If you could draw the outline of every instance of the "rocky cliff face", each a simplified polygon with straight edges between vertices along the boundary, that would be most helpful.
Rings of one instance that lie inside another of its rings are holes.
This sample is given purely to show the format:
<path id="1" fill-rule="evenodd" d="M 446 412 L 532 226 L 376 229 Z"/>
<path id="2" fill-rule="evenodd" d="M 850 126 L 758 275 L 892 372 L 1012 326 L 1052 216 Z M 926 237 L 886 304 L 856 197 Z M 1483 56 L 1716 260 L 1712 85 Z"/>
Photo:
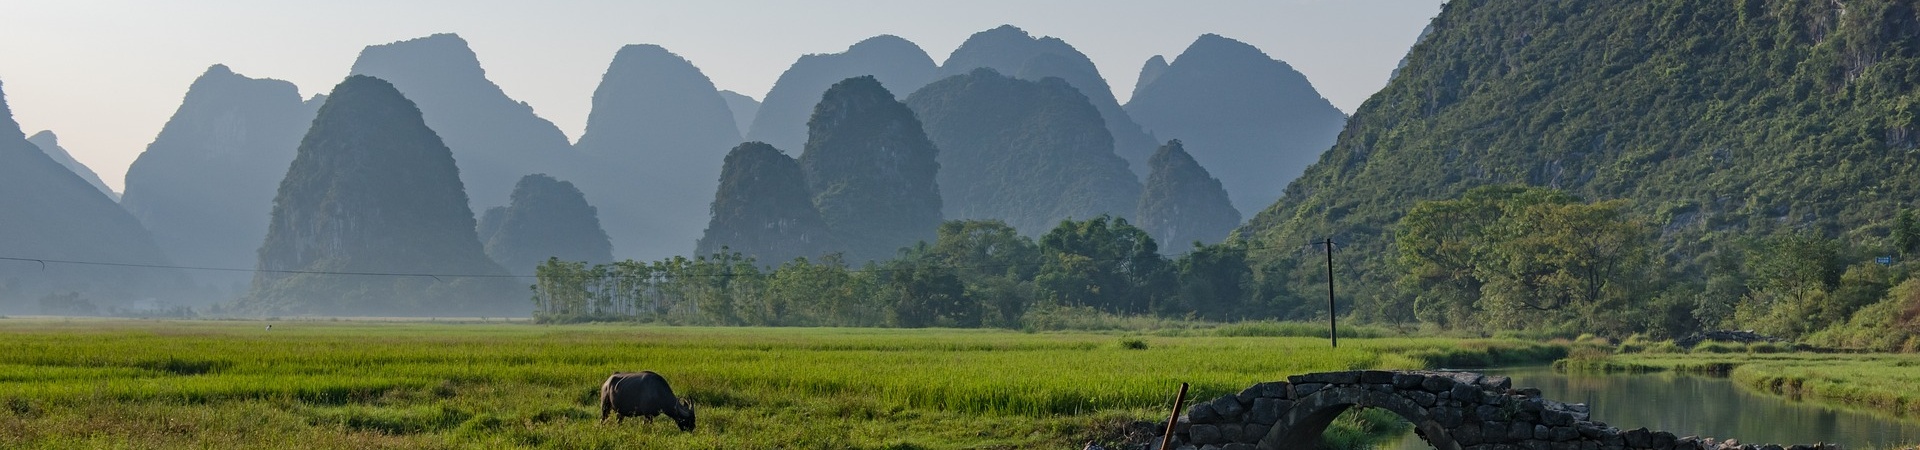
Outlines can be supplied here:
<path id="1" fill-rule="evenodd" d="M 392 85 L 377 78 L 353 75 L 338 85 L 320 109 L 278 191 L 251 292 L 238 303 L 239 310 L 258 314 L 399 315 L 474 315 L 524 313 L 522 288 L 484 254 L 451 151 L 427 125 L 419 109 Z"/>
<path id="2" fill-rule="evenodd" d="M 621 257 L 649 260 L 684 254 L 700 238 L 727 149 L 741 141 L 731 111 L 712 83 L 694 64 L 657 45 L 629 45 L 618 51 L 596 92 L 586 128 L 575 148 L 585 164 L 576 176 L 591 203 L 601 207 L 602 219 Z"/>
<path id="3" fill-rule="evenodd" d="M 1147 60 L 1143 65 L 1140 71 L 1135 85 L 1129 99 L 1136 98 L 1144 87 L 1153 83 L 1161 75 L 1165 72 L 1169 65 L 1162 55 L 1154 55 Z"/>
<path id="4" fill-rule="evenodd" d="M 1307 79 L 1284 62 L 1274 60 L 1253 46 L 1210 33 L 1197 39 L 1158 76 L 1138 89 L 1125 108 L 1133 117 L 1161 138 L 1181 140 L 1193 157 L 1217 176 L 1232 195 L 1237 209 L 1255 213 L 1277 200 L 1285 186 L 1332 145 L 1345 123 L 1345 115 L 1319 95 Z"/>
<path id="5" fill-rule="evenodd" d="M 1229 195 L 1220 182 L 1185 151 L 1181 141 L 1173 140 L 1162 146 L 1149 161 L 1151 172 L 1144 192 L 1139 201 L 1134 223 L 1162 244 L 1163 252 L 1178 253 L 1186 251 L 1191 243 L 1213 244 L 1224 240 L 1239 223 L 1242 217 L 1231 205 Z"/>
<path id="6" fill-rule="evenodd" d="M 798 162 L 770 145 L 748 141 L 736 147 L 727 155 L 719 189 L 712 203 L 712 218 L 694 254 L 708 255 L 726 251 L 738 252 L 757 259 L 763 265 L 776 265 L 801 257 L 816 258 L 840 248 L 812 203 L 804 176 Z"/>
<path id="7" fill-rule="evenodd" d="M 454 34 L 437 34 L 426 37 L 366 47 L 352 66 L 351 74 L 373 76 L 389 82 L 420 107 L 428 125 L 439 134 L 453 151 L 460 164 L 460 175 L 476 205 L 497 205 L 506 200 L 514 184 L 525 174 L 553 172 L 572 157 L 567 138 L 552 122 L 537 116 L 528 104 L 513 99 L 488 79 L 477 57 L 465 40 Z"/>
<path id="8" fill-rule="evenodd" d="M 508 206 L 492 208 L 488 211 L 479 227 L 481 240 L 489 257 L 516 275 L 534 275 L 536 267 L 552 258 L 568 261 L 584 261 L 594 265 L 612 262 L 612 246 L 598 219 L 596 210 L 573 184 L 544 174 L 525 176 L 516 186 Z"/>
<path id="9" fill-rule="evenodd" d="M 895 256 L 898 249 L 923 240 L 932 241 L 941 219 L 942 202 L 936 179 L 939 168 L 936 149 L 911 109 L 900 102 L 872 76 L 850 78 L 834 85 L 824 95 L 809 122 L 809 139 L 799 161 L 816 207 L 843 247 L 850 262 L 887 259 Z"/>
<path id="10" fill-rule="evenodd" d="M 955 219 L 999 219 L 1028 235 L 1039 235 L 1066 219 L 1085 219 L 1105 214 L 1123 217 L 1132 216 L 1142 188 L 1113 149 L 1113 141 L 1098 110 L 1081 93 L 1059 78 L 1045 78 L 1036 82 L 1009 77 L 984 67 L 965 74 L 936 81 L 910 96 L 907 103 L 922 121 L 928 136 L 939 149 L 939 180 L 945 217 Z"/>
<path id="11" fill-rule="evenodd" d="M 109 188 L 91 168 L 73 158 L 69 152 L 59 145 L 57 136 L 51 131 L 43 130 L 27 138 L 27 140 L 40 149 L 57 162 L 85 180 L 101 192 L 117 202 L 120 198 L 120 194 Z"/>
<path id="12" fill-rule="evenodd" d="M 1016 27 L 1005 25 L 974 34 L 953 52 L 941 66 L 938 73 L 940 78 L 964 74 L 983 67 L 1023 79 L 1036 81 L 1046 77 L 1058 77 L 1077 89 L 1098 109 L 1115 143 L 1116 153 L 1127 161 L 1136 175 L 1145 175 L 1145 161 L 1157 146 L 1156 140 L 1128 115 L 1115 98 L 1109 85 L 1088 57 L 1064 41 L 1051 37 L 1036 38 Z"/>
<path id="13" fill-rule="evenodd" d="M 829 87 L 846 78 L 871 75 L 889 90 L 905 96 L 934 79 L 935 63 L 918 45 L 897 36 L 882 35 L 860 41 L 841 53 L 803 55 L 782 75 L 772 89 L 767 93 L 746 137 L 750 140 L 764 142 L 779 148 L 800 149 L 808 138 L 809 118 Z"/>
<path id="14" fill-rule="evenodd" d="M 138 221 L 87 181 L 59 163 L 26 138 L 0 92 L 0 212 L 0 257 L 43 260 L 47 262 L 0 260 L 0 309 L 15 314 L 38 314 L 37 299 L 49 294 L 73 292 L 101 306 L 126 307 L 134 300 L 149 298 L 174 299 L 188 287 L 183 272 L 160 268 L 74 264 L 59 261 L 162 266 L 171 264 Z"/>
<path id="15" fill-rule="evenodd" d="M 128 169 L 123 206 L 153 232 L 155 241 L 177 262 L 193 267 L 246 268 L 255 265 L 271 212 L 273 199 L 302 138 L 311 124 L 319 101 L 303 101 L 295 85 L 281 80 L 248 78 L 218 64 L 210 68 L 189 87 L 181 105 L 152 143 Z M 243 272 L 194 272 L 197 279 L 220 288 L 240 289 L 252 276 Z"/>

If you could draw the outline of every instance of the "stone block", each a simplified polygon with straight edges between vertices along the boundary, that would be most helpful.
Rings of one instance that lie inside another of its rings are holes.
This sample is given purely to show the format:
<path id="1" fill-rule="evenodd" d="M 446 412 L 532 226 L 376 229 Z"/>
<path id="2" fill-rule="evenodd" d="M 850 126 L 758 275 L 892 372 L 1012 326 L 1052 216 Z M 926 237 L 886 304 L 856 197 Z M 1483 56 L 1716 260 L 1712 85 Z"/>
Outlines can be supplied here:
<path id="1" fill-rule="evenodd" d="M 1430 392 L 1434 392 L 1438 393 L 1451 391 L 1454 387 L 1456 383 L 1452 379 L 1438 376 L 1425 377 L 1421 384 L 1421 388 Z"/>
<path id="2" fill-rule="evenodd" d="M 1554 426 L 1549 429 L 1549 440 L 1559 442 L 1572 441 L 1580 437 L 1579 431 L 1571 427 L 1565 426 Z"/>
<path id="3" fill-rule="evenodd" d="M 1531 433 L 1531 438 L 1535 440 L 1547 441 L 1551 440 L 1551 428 L 1541 424 L 1535 424 Z"/>
<path id="4" fill-rule="evenodd" d="M 1478 384 L 1488 389 L 1498 392 L 1504 392 L 1511 389 L 1511 378 L 1504 376 L 1485 376 L 1480 379 Z"/>
<path id="5" fill-rule="evenodd" d="M 1263 386 L 1257 384 L 1244 389 L 1235 396 L 1242 405 L 1251 405 L 1254 400 L 1262 396 L 1265 390 Z"/>
<path id="6" fill-rule="evenodd" d="M 1250 443 L 1230 443 L 1221 447 L 1221 450 L 1257 450 L 1257 447 Z"/>
<path id="7" fill-rule="evenodd" d="M 1212 424 L 1221 422 L 1223 419 L 1220 413 L 1214 409 L 1211 403 L 1200 403 L 1192 406 L 1189 410 L 1188 417 L 1193 424 Z"/>
<path id="8" fill-rule="evenodd" d="M 1205 445 L 1223 443 L 1220 427 L 1216 425 L 1197 424 L 1192 426 L 1190 433 L 1190 443 L 1198 445 Z"/>
<path id="9" fill-rule="evenodd" d="M 1561 411 L 1551 410 L 1545 410 L 1540 413 L 1542 421 L 1549 425 L 1557 427 L 1570 426 L 1575 423 L 1573 416 L 1569 413 Z"/>
<path id="10" fill-rule="evenodd" d="M 1270 433 L 1272 426 L 1260 424 L 1248 424 L 1243 426 L 1239 441 L 1245 443 L 1256 444 Z"/>
<path id="11" fill-rule="evenodd" d="M 1400 395 L 1423 407 L 1431 407 L 1435 405 L 1437 398 L 1434 394 L 1425 391 L 1415 390 L 1410 391 L 1401 391 Z"/>
<path id="12" fill-rule="evenodd" d="M 1760 446 L 1760 450 L 1784 450 L 1780 445 L 1774 444 L 1767 444 Z"/>
<path id="13" fill-rule="evenodd" d="M 1473 408 L 1474 416 L 1483 421 L 1505 421 L 1509 419 L 1500 408 L 1486 405 L 1480 405 Z"/>
<path id="14" fill-rule="evenodd" d="M 1453 428 L 1452 435 L 1458 444 L 1465 446 L 1483 443 L 1480 424 L 1476 423 L 1465 423 Z"/>
<path id="15" fill-rule="evenodd" d="M 1292 399 L 1297 400 L 1303 399 L 1308 396 L 1328 386 L 1323 383 L 1308 383 L 1304 384 L 1298 383 L 1294 383 L 1293 394 Z"/>
<path id="16" fill-rule="evenodd" d="M 1218 426 L 1221 442 L 1238 442 L 1241 437 L 1243 426 L 1239 424 L 1222 424 Z"/>
<path id="17" fill-rule="evenodd" d="M 1579 442 L 1566 441 L 1564 442 L 1552 442 L 1552 450 L 1579 450 Z"/>
<path id="18" fill-rule="evenodd" d="M 1290 388 L 1291 384 L 1287 382 L 1269 382 L 1260 384 L 1264 387 L 1266 392 L 1261 396 L 1265 397 L 1285 399 L 1290 398 Z"/>
<path id="19" fill-rule="evenodd" d="M 1465 404 L 1479 403 L 1483 394 L 1484 394 L 1477 386 L 1469 384 L 1460 384 L 1456 383 L 1450 391 L 1453 399 L 1459 400 Z"/>
<path id="20" fill-rule="evenodd" d="M 1175 435 L 1188 433 L 1192 425 L 1191 419 L 1188 417 L 1181 417 L 1175 422 L 1174 431 Z"/>
<path id="21" fill-rule="evenodd" d="M 1219 413 L 1223 421 L 1237 421 L 1246 411 L 1246 407 L 1239 402 L 1238 398 L 1234 395 L 1223 395 L 1210 403 L 1215 411 Z"/>
<path id="22" fill-rule="evenodd" d="M 1368 370 L 1359 372 L 1359 383 L 1366 384 L 1393 384 L 1395 372 L 1374 370 Z"/>
<path id="23" fill-rule="evenodd" d="M 1429 413 L 1434 421 L 1444 427 L 1450 428 L 1459 427 L 1466 422 L 1463 411 L 1455 407 L 1443 407 L 1430 408 Z"/>
<path id="24" fill-rule="evenodd" d="M 1626 431 L 1623 436 L 1627 446 L 1634 448 L 1644 449 L 1652 447 L 1652 434 L 1644 427 Z"/>
<path id="25" fill-rule="evenodd" d="M 1254 401 L 1249 417 L 1248 422 L 1266 425 L 1271 425 L 1278 422 L 1279 420 L 1292 405 L 1292 401 L 1270 398 L 1259 398 Z"/>
<path id="26" fill-rule="evenodd" d="M 1531 423 L 1521 422 L 1513 422 L 1509 427 L 1509 431 L 1507 436 L 1510 440 L 1517 441 L 1523 441 L 1533 439 L 1536 425 Z"/>
<path id="27" fill-rule="evenodd" d="M 1394 373 L 1392 379 L 1392 384 L 1396 387 L 1402 389 L 1413 389 L 1420 388 L 1426 377 L 1421 374 L 1400 372 L 1401 373 Z"/>
<path id="28" fill-rule="evenodd" d="M 1658 450 L 1673 450 L 1677 437 L 1670 432 L 1662 431 L 1657 431 L 1652 433 L 1651 447 Z"/>

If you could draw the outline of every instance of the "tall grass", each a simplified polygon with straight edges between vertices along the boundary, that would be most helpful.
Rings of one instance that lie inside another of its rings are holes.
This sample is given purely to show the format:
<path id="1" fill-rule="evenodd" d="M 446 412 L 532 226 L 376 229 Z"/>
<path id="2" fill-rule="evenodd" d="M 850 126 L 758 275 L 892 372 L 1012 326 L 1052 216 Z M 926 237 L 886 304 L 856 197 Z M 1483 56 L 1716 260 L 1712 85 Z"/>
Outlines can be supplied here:
<path id="1" fill-rule="evenodd" d="M 1334 350 L 1322 339 L 1140 336 L 1115 341 L 1113 334 L 943 330 L 700 328 L 581 325 L 560 326 L 280 321 L 268 332 L 262 323 L 185 321 L 35 322 L 0 320 L 0 447 L 91 447 L 120 438 L 165 447 L 229 447 L 267 445 L 422 448 L 480 446 L 722 448 L 1004 448 L 1063 447 L 1114 436 L 1114 429 L 1134 420 L 1160 420 L 1179 382 L 1193 384 L 1192 398 L 1208 399 L 1292 374 L 1330 370 L 1439 367 L 1436 362 L 1500 362 L 1523 358 L 1551 359 L 1556 347 L 1512 341 L 1402 338 L 1345 340 Z M 700 405 L 700 430 L 682 434 L 668 425 L 598 425 L 597 385 L 610 371 L 653 370 L 666 375 L 677 392 Z"/>

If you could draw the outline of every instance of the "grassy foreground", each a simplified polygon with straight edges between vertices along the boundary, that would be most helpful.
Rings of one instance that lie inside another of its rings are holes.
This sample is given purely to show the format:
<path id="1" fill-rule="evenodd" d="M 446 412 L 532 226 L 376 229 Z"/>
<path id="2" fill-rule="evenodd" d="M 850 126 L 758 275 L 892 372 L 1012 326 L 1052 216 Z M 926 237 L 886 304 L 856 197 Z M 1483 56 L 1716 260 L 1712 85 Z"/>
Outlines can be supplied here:
<path id="1" fill-rule="evenodd" d="M 967 330 L 676 328 L 599 325 L 561 326 L 346 322 L 80 321 L 0 319 L 0 448 L 247 448 L 270 447 L 435 448 L 523 446 L 581 448 L 1075 448 L 1089 440 L 1113 441 L 1133 420 L 1162 420 L 1178 382 L 1193 382 L 1194 397 L 1204 400 L 1262 381 L 1310 371 L 1549 360 L 1564 354 L 1561 348 L 1514 341 L 1398 338 L 1344 339 L 1334 351 L 1322 339 L 1261 337 L 1166 337 L 1087 333 L 1057 334 Z M 682 434 L 668 422 L 600 425 L 596 400 L 598 384 L 613 370 L 658 370 L 699 406 L 699 430 Z"/>
<path id="2" fill-rule="evenodd" d="M 1668 371 L 1725 376 L 1744 387 L 1764 393 L 1836 404 L 1903 417 L 1920 417 L 1920 366 L 1920 355 L 1872 353 L 1819 353 L 1787 351 L 1768 344 L 1704 344 L 1690 352 L 1680 350 L 1602 355 L 1578 349 L 1572 357 L 1555 364 L 1564 370 L 1598 372 L 1637 372 Z"/>

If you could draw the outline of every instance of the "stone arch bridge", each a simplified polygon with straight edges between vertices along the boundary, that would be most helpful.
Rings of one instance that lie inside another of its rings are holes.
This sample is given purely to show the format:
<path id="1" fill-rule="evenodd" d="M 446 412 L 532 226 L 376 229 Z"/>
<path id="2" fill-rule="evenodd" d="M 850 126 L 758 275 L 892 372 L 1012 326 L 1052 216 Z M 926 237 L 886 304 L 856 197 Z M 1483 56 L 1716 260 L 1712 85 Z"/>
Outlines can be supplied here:
<path id="1" fill-rule="evenodd" d="M 1341 413 L 1355 406 L 1387 409 L 1408 420 L 1422 438 L 1438 450 L 1836 450 L 1838 445 L 1758 445 L 1674 435 L 1645 429 L 1623 430 L 1591 419 L 1587 405 L 1562 403 L 1542 398 L 1538 389 L 1513 389 L 1509 378 L 1468 372 L 1432 371 L 1350 371 L 1296 375 L 1283 382 L 1259 383 L 1240 392 L 1195 405 L 1175 425 L 1175 448 L 1199 450 L 1309 450 L 1317 448 L 1322 431 Z"/>

